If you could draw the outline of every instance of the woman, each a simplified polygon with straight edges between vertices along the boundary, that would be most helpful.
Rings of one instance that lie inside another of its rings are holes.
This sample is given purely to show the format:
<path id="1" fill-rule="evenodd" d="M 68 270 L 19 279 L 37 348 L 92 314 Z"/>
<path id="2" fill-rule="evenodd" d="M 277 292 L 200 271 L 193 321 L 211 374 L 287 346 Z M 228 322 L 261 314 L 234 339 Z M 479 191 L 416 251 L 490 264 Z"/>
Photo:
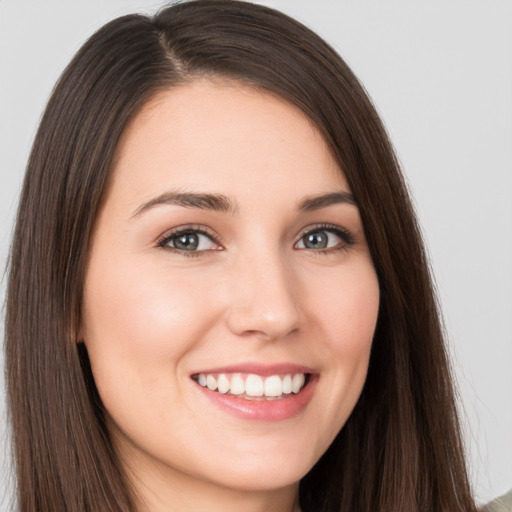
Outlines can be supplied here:
<path id="1" fill-rule="evenodd" d="M 7 368 L 21 511 L 98 510 L 352 510 L 476 510 L 469 491 L 449 370 L 425 255 L 408 196 L 387 136 L 366 94 L 344 62 L 311 31 L 276 11 L 242 2 L 202 0 L 171 6 L 153 19 L 130 15 L 107 24 L 84 45 L 60 79 L 42 120 L 28 166 L 12 250 L 7 313 Z"/>

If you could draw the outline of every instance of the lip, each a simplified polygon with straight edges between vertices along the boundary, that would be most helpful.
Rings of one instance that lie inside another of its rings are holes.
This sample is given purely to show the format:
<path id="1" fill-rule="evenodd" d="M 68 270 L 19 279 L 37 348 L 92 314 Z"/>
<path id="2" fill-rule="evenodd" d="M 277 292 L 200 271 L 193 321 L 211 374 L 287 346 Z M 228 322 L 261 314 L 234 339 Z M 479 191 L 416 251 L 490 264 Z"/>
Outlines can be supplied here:
<path id="1" fill-rule="evenodd" d="M 191 379 L 199 393 L 218 409 L 241 419 L 273 422 L 286 420 L 298 415 L 306 408 L 313 396 L 319 377 L 318 371 L 306 366 L 288 363 L 267 365 L 269 364 L 248 363 L 244 364 L 210 368 L 191 373 Z M 219 373 L 226 373 L 255 374 L 264 376 L 304 373 L 309 374 L 308 382 L 299 393 L 287 395 L 277 400 L 247 400 L 234 395 L 220 393 L 199 385 L 192 377 L 200 373 L 210 374 Z"/>
<path id="2" fill-rule="evenodd" d="M 315 369 L 302 365 L 291 363 L 268 364 L 256 363 L 246 363 L 242 364 L 203 369 L 198 371 L 194 371 L 190 376 L 202 373 L 206 374 L 223 373 L 230 373 L 253 374 L 259 375 L 263 377 L 274 375 L 280 375 L 300 373 L 314 374 L 318 373 Z"/>

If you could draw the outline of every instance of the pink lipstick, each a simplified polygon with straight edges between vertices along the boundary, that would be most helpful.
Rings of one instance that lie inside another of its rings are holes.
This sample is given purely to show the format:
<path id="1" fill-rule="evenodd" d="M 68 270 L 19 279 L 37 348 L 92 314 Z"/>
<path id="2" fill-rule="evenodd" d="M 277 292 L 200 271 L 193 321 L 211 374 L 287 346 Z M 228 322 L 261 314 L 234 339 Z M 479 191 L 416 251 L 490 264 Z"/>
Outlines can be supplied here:
<path id="1" fill-rule="evenodd" d="M 223 410 L 241 418 L 266 421 L 278 421 L 290 418 L 298 414 L 307 406 L 313 395 L 318 379 L 318 373 L 310 367 L 288 363 L 269 365 L 254 363 L 226 366 L 206 369 L 194 373 L 190 376 L 197 384 L 200 391 L 214 404 Z"/>

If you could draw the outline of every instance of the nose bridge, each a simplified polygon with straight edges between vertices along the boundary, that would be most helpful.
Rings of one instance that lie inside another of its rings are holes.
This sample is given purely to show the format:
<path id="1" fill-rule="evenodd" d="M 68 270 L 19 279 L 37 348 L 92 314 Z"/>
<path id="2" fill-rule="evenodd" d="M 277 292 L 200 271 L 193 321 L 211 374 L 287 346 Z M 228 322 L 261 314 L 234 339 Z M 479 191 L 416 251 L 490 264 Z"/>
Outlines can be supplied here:
<path id="1" fill-rule="evenodd" d="M 229 324 L 232 331 L 240 335 L 249 333 L 262 335 L 268 338 L 277 338 L 293 332 L 298 326 L 298 306 L 292 269 L 278 249 L 274 250 L 268 247 L 263 247 L 258 250 L 251 251 L 250 257 L 241 254 L 235 263 L 235 268 L 231 285 L 232 295 L 229 317 Z"/>

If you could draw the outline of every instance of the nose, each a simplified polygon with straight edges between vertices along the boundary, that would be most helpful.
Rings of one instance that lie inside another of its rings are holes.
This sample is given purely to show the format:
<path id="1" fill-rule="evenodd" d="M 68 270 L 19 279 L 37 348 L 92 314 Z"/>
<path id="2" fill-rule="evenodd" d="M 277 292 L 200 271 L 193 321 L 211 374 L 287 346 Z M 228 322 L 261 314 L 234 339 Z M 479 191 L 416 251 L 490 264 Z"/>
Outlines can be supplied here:
<path id="1" fill-rule="evenodd" d="M 232 274 L 230 290 L 230 305 L 228 313 L 228 326 L 233 333 L 239 336 L 254 336 L 266 339 L 275 339 L 282 338 L 298 330 L 299 324 L 299 315 L 297 297 L 297 284 L 293 277 L 293 273 L 276 253 L 265 257 L 257 257 L 249 259 L 241 258 Z"/>

